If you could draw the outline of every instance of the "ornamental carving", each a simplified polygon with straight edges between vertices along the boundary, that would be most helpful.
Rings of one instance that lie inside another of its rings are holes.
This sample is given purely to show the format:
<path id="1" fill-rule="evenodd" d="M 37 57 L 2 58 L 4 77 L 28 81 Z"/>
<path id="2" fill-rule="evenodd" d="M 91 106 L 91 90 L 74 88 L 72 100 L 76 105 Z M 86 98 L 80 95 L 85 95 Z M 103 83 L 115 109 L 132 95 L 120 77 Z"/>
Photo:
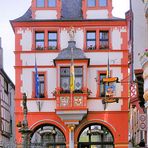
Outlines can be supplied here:
<path id="1" fill-rule="evenodd" d="M 74 106 L 82 106 L 83 104 L 83 97 L 81 96 L 74 96 Z"/>
<path id="2" fill-rule="evenodd" d="M 70 103 L 70 97 L 64 96 L 65 97 L 60 97 L 60 106 L 64 107 L 69 105 Z"/>

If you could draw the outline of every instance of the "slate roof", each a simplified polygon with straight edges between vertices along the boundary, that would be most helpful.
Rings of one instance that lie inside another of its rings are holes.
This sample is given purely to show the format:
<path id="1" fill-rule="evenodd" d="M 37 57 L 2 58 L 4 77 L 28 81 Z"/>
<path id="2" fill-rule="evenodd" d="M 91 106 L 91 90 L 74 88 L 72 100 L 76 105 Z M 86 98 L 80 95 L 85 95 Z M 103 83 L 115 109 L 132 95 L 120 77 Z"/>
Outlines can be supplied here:
<path id="1" fill-rule="evenodd" d="M 83 19 L 82 14 L 82 7 L 81 0 L 62 0 L 62 6 L 61 15 L 61 19 L 57 20 L 53 20 L 55 21 L 59 21 L 63 20 L 61 21 L 67 20 L 65 21 L 71 20 L 69 21 L 81 20 L 85 21 L 85 19 Z M 28 21 L 54 21 L 52 20 L 34 20 L 32 17 L 32 13 L 31 6 L 25 13 L 25 14 L 18 18 L 11 21 L 21 22 Z M 113 18 L 101 19 L 87 19 L 87 21 L 102 20 L 126 20 L 121 18 L 115 17 L 111 17 Z"/>
<path id="2" fill-rule="evenodd" d="M 82 19 L 82 0 L 62 0 L 62 8 L 61 15 L 62 13 L 61 19 Z"/>
<path id="3" fill-rule="evenodd" d="M 75 42 L 76 41 L 70 41 L 67 43 L 69 43 L 67 48 L 63 49 L 58 55 L 55 59 L 54 61 L 57 60 L 71 60 L 73 58 L 75 60 L 81 60 L 85 59 L 89 60 L 85 55 L 83 51 L 81 49 L 77 48 L 76 49 Z M 71 49 L 71 48 L 73 48 L 73 53 Z"/>
<path id="4" fill-rule="evenodd" d="M 21 21 L 19 22 L 23 21 L 21 22 L 25 21 L 29 21 L 32 20 L 32 13 L 31 6 L 25 13 L 25 14 L 18 18 L 12 21 Z"/>

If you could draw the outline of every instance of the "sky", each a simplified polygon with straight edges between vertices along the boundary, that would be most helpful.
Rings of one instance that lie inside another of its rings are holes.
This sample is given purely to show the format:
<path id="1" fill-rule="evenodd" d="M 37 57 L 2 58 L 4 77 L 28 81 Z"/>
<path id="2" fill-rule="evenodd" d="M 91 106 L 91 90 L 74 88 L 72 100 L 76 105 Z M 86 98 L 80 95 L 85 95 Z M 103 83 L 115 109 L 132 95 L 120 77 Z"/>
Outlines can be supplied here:
<path id="1" fill-rule="evenodd" d="M 5 71 L 13 82 L 15 83 L 15 75 L 14 64 L 15 66 L 14 52 L 15 48 L 14 33 L 10 24 L 9 20 L 12 20 L 19 17 L 23 15 L 31 5 L 31 0 L 1 0 L 0 7 L 0 36 L 2 39 L 2 45 L 4 57 L 3 56 L 4 64 L 4 69 Z M 125 12 L 129 10 L 129 0 L 113 0 L 113 15 L 117 17 L 124 18 L 125 18 Z"/>

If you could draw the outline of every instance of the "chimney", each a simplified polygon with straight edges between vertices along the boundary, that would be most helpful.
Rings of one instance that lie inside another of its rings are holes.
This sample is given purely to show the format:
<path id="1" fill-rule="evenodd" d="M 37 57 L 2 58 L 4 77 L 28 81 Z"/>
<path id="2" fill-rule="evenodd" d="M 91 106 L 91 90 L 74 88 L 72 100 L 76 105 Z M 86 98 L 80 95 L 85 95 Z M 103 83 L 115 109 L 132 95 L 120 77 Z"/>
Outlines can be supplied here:
<path id="1" fill-rule="evenodd" d="M 0 38 L 0 69 L 3 69 L 3 52 L 1 40 L 1 36 Z"/>

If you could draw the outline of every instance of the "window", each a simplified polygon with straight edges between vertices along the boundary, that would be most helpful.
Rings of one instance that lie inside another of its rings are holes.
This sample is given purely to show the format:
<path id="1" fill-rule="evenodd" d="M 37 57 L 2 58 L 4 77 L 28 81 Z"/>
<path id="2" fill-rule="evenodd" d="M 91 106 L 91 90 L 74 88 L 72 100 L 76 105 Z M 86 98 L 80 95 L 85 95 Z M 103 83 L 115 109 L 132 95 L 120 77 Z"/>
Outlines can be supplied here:
<path id="1" fill-rule="evenodd" d="M 70 87 L 70 68 L 68 67 L 62 67 L 60 70 L 60 84 L 61 88 L 65 91 L 69 91 L 70 89 L 69 85 Z"/>
<path id="2" fill-rule="evenodd" d="M 36 32 L 35 35 L 35 42 L 36 46 L 35 44 L 36 48 L 36 49 L 40 50 L 44 49 L 44 32 Z"/>
<path id="3" fill-rule="evenodd" d="M 56 7 L 56 0 L 48 0 L 48 7 Z"/>
<path id="4" fill-rule="evenodd" d="M 70 67 L 62 67 L 60 70 L 60 85 L 64 92 L 68 92 L 69 94 L 70 90 Z M 82 67 L 75 67 L 74 70 L 75 68 L 74 72 L 75 70 L 74 74 L 75 72 L 75 92 L 80 92 L 82 88 L 83 71 Z"/>
<path id="5" fill-rule="evenodd" d="M 91 49 L 91 50 L 96 48 L 96 32 L 94 31 L 90 32 L 87 32 L 87 49 Z"/>
<path id="6" fill-rule="evenodd" d="M 44 86 L 45 81 L 44 74 L 39 74 L 39 82 L 40 80 L 39 86 L 40 84 L 39 90 L 39 94 L 40 98 L 44 98 L 45 97 L 44 92 L 45 89 Z"/>
<path id="7" fill-rule="evenodd" d="M 96 5 L 96 0 L 87 0 L 87 6 L 90 7 L 95 7 Z"/>
<path id="8" fill-rule="evenodd" d="M 107 6 L 107 0 L 99 0 L 99 6 Z"/>
<path id="9" fill-rule="evenodd" d="M 100 76 L 100 97 L 105 97 L 105 85 L 102 80 L 104 79 L 102 78 L 106 78 L 106 73 L 101 73 Z"/>
<path id="10" fill-rule="evenodd" d="M 49 32 L 48 35 L 48 49 L 53 50 L 53 49 L 57 49 L 57 32 Z"/>
<path id="11" fill-rule="evenodd" d="M 45 5 L 44 0 L 36 0 L 36 6 L 39 7 L 44 7 L 44 3 Z"/>
<path id="12" fill-rule="evenodd" d="M 75 67 L 75 91 L 77 92 L 78 90 L 78 93 L 80 89 L 81 91 L 82 87 L 82 83 L 83 75 L 83 71 L 82 67 Z"/>
<path id="13" fill-rule="evenodd" d="M 8 93 L 8 84 L 4 79 L 4 89 L 5 93 L 9 94 Z"/>
<path id="14" fill-rule="evenodd" d="M 108 49 L 109 47 L 109 38 L 108 31 L 100 31 L 100 49 Z"/>

